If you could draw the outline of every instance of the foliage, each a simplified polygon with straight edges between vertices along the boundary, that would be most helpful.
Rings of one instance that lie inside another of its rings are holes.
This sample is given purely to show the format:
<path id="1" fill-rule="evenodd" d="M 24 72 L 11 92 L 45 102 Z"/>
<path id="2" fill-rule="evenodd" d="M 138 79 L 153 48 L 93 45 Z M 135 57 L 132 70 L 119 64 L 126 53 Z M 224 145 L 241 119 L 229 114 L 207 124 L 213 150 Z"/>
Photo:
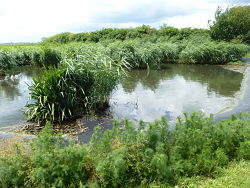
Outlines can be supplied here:
<path id="1" fill-rule="evenodd" d="M 1 187 L 17 186 L 38 187 L 77 187 L 81 186 L 122 187 L 129 187 L 172 186 L 178 184 L 182 178 L 197 176 L 211 176 L 221 167 L 227 166 L 230 161 L 241 160 L 250 160 L 250 155 L 249 151 L 250 121 L 249 115 L 232 116 L 232 119 L 223 120 L 215 125 L 212 117 L 206 117 L 200 112 L 194 112 L 189 115 L 185 114 L 184 120 L 179 117 L 177 125 L 171 130 L 165 118 L 148 125 L 140 121 L 138 126 L 126 119 L 122 129 L 115 120 L 113 130 L 106 130 L 103 134 L 98 126 L 90 142 L 87 146 L 84 145 L 66 144 L 60 135 L 56 136 L 51 136 L 51 129 L 48 125 L 31 145 L 31 149 L 25 152 L 18 150 L 16 154 L 8 158 L 2 158 L 0 164 L 0 183 Z"/>
<path id="2" fill-rule="evenodd" d="M 64 33 L 57 34 L 52 37 L 48 38 L 43 38 L 43 40 L 47 42 L 58 43 L 58 42 L 61 43 L 66 43 L 70 41 L 71 39 L 72 34 L 68 32 L 64 32 Z"/>
<path id="3" fill-rule="evenodd" d="M 77 33 L 75 34 L 66 32 L 54 35 L 54 36 L 43 38 L 43 42 L 46 43 L 60 43 L 62 44 L 70 42 L 95 42 L 93 43 L 101 42 L 107 40 L 117 40 L 121 41 L 149 37 L 161 37 L 161 36 L 170 38 L 173 37 L 177 39 L 178 40 L 188 39 L 189 37 L 196 36 L 200 35 L 209 37 L 209 30 L 204 29 L 200 29 L 186 28 L 179 29 L 163 24 L 158 30 L 149 26 L 145 25 L 133 28 L 105 28 L 97 31 L 81 33 Z"/>
<path id="4" fill-rule="evenodd" d="M 181 51 L 180 56 L 180 62 L 188 63 L 219 64 L 223 64 L 232 61 L 236 61 L 240 59 L 249 51 L 249 46 L 242 44 L 225 43 L 221 42 L 220 43 L 210 42 L 206 42 L 206 43 L 198 45 L 187 45 L 185 49 Z"/>
<path id="5" fill-rule="evenodd" d="M 122 61 L 126 61 L 131 68 L 159 68 L 161 63 L 174 63 L 178 62 L 193 63 L 220 64 L 238 60 L 249 52 L 249 46 L 237 43 L 215 42 L 210 39 L 206 30 L 192 29 L 189 28 L 179 29 L 177 34 L 173 34 L 176 30 L 170 27 L 163 27 L 158 31 L 163 34 L 146 35 L 147 32 L 151 32 L 147 26 L 135 29 L 139 37 L 132 39 L 118 39 L 112 35 L 112 32 L 117 29 L 105 29 L 95 32 L 95 34 L 85 33 L 84 36 L 78 35 L 74 39 L 74 35 L 70 35 L 73 41 L 82 40 L 86 43 L 68 43 L 59 45 L 52 43 L 30 46 L 20 46 L 2 47 L 0 51 L 0 69 L 7 70 L 15 66 L 31 65 L 44 66 L 47 68 L 51 66 L 56 67 L 64 57 L 74 54 L 77 55 L 84 47 L 88 52 L 88 49 L 96 48 L 95 52 L 99 51 L 100 56 L 107 56 L 111 58 L 114 63 Z M 101 41 L 98 43 L 93 43 L 93 40 Z M 85 37 L 91 35 L 92 39 L 87 38 Z M 101 39 L 97 38 L 101 36 Z"/>
<path id="6" fill-rule="evenodd" d="M 238 65 L 243 66 L 247 64 L 241 61 L 237 61 L 235 62 L 228 62 L 227 65 Z"/>
<path id="7" fill-rule="evenodd" d="M 13 67 L 13 60 L 10 53 L 4 51 L 0 51 L 0 69 L 6 70 L 7 69 L 11 69 L 9 68 Z"/>
<path id="8" fill-rule="evenodd" d="M 186 178 L 181 179 L 176 188 L 192 187 L 195 188 L 214 188 L 221 187 L 219 188 L 237 187 L 250 187 L 250 182 L 249 178 L 250 174 L 250 162 L 242 160 L 243 161 L 234 161 L 230 163 L 228 167 L 224 168 L 218 168 L 217 172 L 213 175 L 213 178 L 209 178 L 205 177 L 197 176 Z"/>
<path id="9" fill-rule="evenodd" d="M 211 36 L 213 39 L 220 40 L 226 40 L 228 41 L 234 39 L 241 42 L 245 42 L 250 43 L 250 6 L 235 6 L 237 7 L 228 8 L 224 11 L 220 8 L 217 9 L 215 16 L 215 20 L 211 26 L 210 27 L 211 32 Z"/>
<path id="10" fill-rule="evenodd" d="M 87 175 L 87 171 L 89 170 L 84 168 L 88 166 L 86 165 L 87 157 L 87 152 L 86 147 L 77 145 L 70 143 L 66 148 L 64 142 L 61 136 L 52 136 L 52 130 L 50 124 L 47 124 L 36 140 L 31 144 L 29 153 L 24 153 L 19 150 L 9 159 L 1 159 L 0 164 L 0 183 L 1 187 L 52 187 L 78 187 L 81 181 L 84 181 Z"/>
<path id="11" fill-rule="evenodd" d="M 15 46 L 8 48 L 4 49 L 0 49 L 0 69 L 7 70 L 8 70 L 16 66 L 33 65 L 48 67 L 51 66 L 57 66 L 60 62 L 62 54 L 58 52 L 58 51 L 47 46 L 38 46 L 40 47 L 34 46 L 30 47 L 24 47 Z"/>
<path id="12" fill-rule="evenodd" d="M 61 54 L 57 51 L 46 46 L 42 46 L 41 52 L 40 53 L 40 57 L 38 61 L 39 61 L 40 65 L 44 66 L 48 68 L 49 66 L 53 66 L 54 67 L 58 65 L 60 63 L 61 59 Z M 38 57 L 35 57 L 33 54 L 33 58 L 36 58 Z M 34 61 L 36 61 L 35 59 Z"/>
<path id="13" fill-rule="evenodd" d="M 41 78 L 35 79 L 33 85 L 30 86 L 30 94 L 33 101 L 27 105 L 28 109 L 26 113 L 29 119 L 38 122 L 44 122 L 45 120 L 56 121 L 61 121 L 79 115 L 79 110 L 87 112 L 90 110 L 96 110 L 104 105 L 110 94 L 117 84 L 120 77 L 120 67 L 116 66 L 117 67 L 112 66 L 112 62 L 111 59 L 105 56 L 85 51 L 85 48 L 83 52 L 78 51 L 77 55 L 73 54 L 64 58 L 60 67 L 47 70 Z"/>

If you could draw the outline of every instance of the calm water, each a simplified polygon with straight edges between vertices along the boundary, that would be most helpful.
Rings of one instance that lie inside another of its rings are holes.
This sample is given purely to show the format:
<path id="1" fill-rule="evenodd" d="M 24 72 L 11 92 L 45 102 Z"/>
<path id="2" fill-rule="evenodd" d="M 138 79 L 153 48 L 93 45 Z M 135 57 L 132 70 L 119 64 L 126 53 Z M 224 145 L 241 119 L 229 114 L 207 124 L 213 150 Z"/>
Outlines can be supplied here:
<path id="1" fill-rule="evenodd" d="M 13 71 L 13 73 L 9 76 L 5 77 L 4 79 L 0 79 L 0 127 L 1 127 L 18 124 L 26 122 L 24 120 L 25 117 L 21 109 L 23 109 L 27 102 L 29 98 L 29 96 L 28 85 L 32 83 L 32 78 L 37 76 L 40 74 L 41 70 L 35 68 L 27 67 L 23 67 Z"/>
<path id="2" fill-rule="evenodd" d="M 110 100 L 110 107 L 109 112 L 114 118 L 119 119 L 126 117 L 136 120 L 142 119 L 146 121 L 152 121 L 159 118 L 164 114 L 170 120 L 184 112 L 190 112 L 193 110 L 202 110 L 206 113 L 216 113 L 229 106 L 235 101 L 235 95 L 239 92 L 243 75 L 238 73 L 222 69 L 221 67 L 211 66 L 174 65 L 168 65 L 162 70 L 133 70 L 128 73 L 128 77 L 122 82 L 114 92 Z M 26 67 L 19 70 L 20 73 L 8 77 L 0 81 L 0 127 L 8 126 L 23 123 L 24 121 L 24 115 L 20 110 L 25 106 L 28 100 L 28 85 L 32 83 L 32 78 L 38 76 L 41 71 L 37 69 Z"/>
<path id="3" fill-rule="evenodd" d="M 160 118 L 163 114 L 170 120 L 174 119 L 184 112 L 190 112 L 194 110 L 201 110 L 208 114 L 213 113 L 217 113 L 229 106 L 236 101 L 236 96 L 240 90 L 243 74 L 223 69 L 223 68 L 215 66 L 195 65 L 166 65 L 164 70 L 133 70 L 128 74 L 128 78 L 122 82 L 114 93 L 110 101 L 111 106 L 110 111 L 114 118 L 119 119 L 128 117 L 134 120 L 138 120 L 142 119 L 147 122 L 150 122 Z"/>

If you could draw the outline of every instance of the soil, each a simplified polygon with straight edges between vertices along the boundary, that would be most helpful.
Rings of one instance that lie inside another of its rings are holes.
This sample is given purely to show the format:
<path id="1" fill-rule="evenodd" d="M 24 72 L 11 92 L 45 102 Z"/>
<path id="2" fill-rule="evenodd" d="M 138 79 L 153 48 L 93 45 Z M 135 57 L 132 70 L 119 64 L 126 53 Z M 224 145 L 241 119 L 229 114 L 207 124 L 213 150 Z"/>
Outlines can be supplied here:
<path id="1" fill-rule="evenodd" d="M 217 65 L 224 68 L 225 69 L 241 73 L 243 74 L 245 71 L 250 65 L 250 64 L 245 64 L 247 65 Z"/>

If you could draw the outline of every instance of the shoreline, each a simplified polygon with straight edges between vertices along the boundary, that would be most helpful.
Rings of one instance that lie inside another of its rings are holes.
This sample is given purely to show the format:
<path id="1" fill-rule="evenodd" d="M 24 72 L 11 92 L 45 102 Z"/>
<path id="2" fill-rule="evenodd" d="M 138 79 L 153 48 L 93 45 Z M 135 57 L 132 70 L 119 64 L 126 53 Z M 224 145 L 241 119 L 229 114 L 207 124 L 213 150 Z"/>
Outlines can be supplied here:
<path id="1" fill-rule="evenodd" d="M 238 115 L 242 113 L 244 114 L 249 113 L 250 113 L 250 64 L 246 64 L 247 66 L 247 67 L 244 72 L 244 76 L 241 87 L 239 97 L 239 101 L 235 104 L 232 105 L 232 106 L 225 109 L 224 109 L 225 111 L 218 113 L 214 115 L 214 120 L 216 123 L 220 121 L 220 120 L 227 119 L 231 118 L 233 114 Z M 249 60 L 248 62 L 244 62 L 246 63 L 250 63 Z"/>
<path id="2" fill-rule="evenodd" d="M 216 123 L 223 119 L 227 119 L 231 118 L 232 114 L 238 114 L 242 112 L 245 113 L 250 113 L 250 64 L 246 64 L 245 66 L 233 65 L 217 65 L 225 69 L 242 73 L 244 74 L 244 76 L 239 94 L 234 103 L 230 106 L 223 109 L 219 112 L 214 115 L 214 120 Z M 89 140 L 91 136 L 94 131 L 94 127 L 97 125 L 101 125 L 101 129 L 104 130 L 112 128 L 112 124 L 113 120 L 109 118 L 100 118 L 94 117 L 90 118 L 86 118 L 82 117 L 84 118 L 77 119 L 74 126 L 71 128 L 70 135 L 68 131 L 62 133 L 66 137 L 71 137 L 84 142 L 85 144 Z M 28 132 L 24 132 L 20 131 L 24 125 L 15 125 L 17 126 L 0 127 L 0 140 L 11 139 L 16 137 L 14 136 L 19 136 L 23 135 L 24 140 L 33 140 L 36 135 Z M 102 126 L 108 122 L 111 125 Z M 81 132 L 74 132 L 80 128 Z M 83 122 L 84 119 L 89 119 L 85 122 Z M 71 131 L 76 127 L 75 131 Z M 93 124 L 98 123 L 95 125 Z"/>

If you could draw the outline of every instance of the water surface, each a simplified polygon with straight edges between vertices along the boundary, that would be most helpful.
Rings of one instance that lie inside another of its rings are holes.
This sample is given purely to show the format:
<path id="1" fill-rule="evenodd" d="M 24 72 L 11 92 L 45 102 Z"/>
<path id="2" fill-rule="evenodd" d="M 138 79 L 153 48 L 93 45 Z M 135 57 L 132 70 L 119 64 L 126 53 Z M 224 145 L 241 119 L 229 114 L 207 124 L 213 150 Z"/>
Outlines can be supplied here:
<path id="1" fill-rule="evenodd" d="M 28 87 L 32 82 L 33 77 L 35 77 L 39 75 L 41 71 L 42 70 L 37 68 L 31 67 L 21 67 L 14 70 L 13 69 L 13 73 L 10 73 L 10 75 L 5 77 L 5 78 L 0 79 L 0 127 L 8 126 L 17 124 L 21 124 L 25 122 L 25 117 L 22 111 L 20 110 L 24 109 L 24 107 L 29 99 L 29 94 Z"/>
<path id="2" fill-rule="evenodd" d="M 164 114 L 170 121 L 185 112 L 190 112 L 194 110 L 202 110 L 207 114 L 219 112 L 233 104 L 237 99 L 236 97 L 240 90 L 243 74 L 224 69 L 218 66 L 194 65 L 181 65 L 166 65 L 163 70 L 133 70 L 128 73 L 128 78 L 123 81 L 114 92 L 110 102 L 110 112 L 116 120 L 128 117 L 136 121 L 142 119 L 148 123 L 160 118 Z"/>
<path id="3" fill-rule="evenodd" d="M 175 119 L 175 117 L 185 112 L 190 112 L 194 110 L 201 110 L 208 114 L 211 113 L 217 113 L 229 106 L 236 101 L 236 97 L 240 90 L 243 74 L 227 70 L 217 66 L 195 65 L 175 65 L 167 65 L 161 70 L 132 70 L 128 72 L 128 77 L 122 81 L 114 92 L 110 100 L 110 107 L 108 110 L 110 115 L 117 119 L 122 119 L 126 117 L 136 120 L 142 119 L 147 122 L 154 121 L 164 115 L 170 120 Z M 28 85 L 32 84 L 32 79 L 41 73 L 41 69 L 28 67 L 24 67 L 14 71 L 16 72 L 2 80 L 0 78 L 0 127 L 11 126 L 11 125 L 20 124 L 25 122 L 25 116 L 21 111 L 24 107 L 29 99 Z"/>

